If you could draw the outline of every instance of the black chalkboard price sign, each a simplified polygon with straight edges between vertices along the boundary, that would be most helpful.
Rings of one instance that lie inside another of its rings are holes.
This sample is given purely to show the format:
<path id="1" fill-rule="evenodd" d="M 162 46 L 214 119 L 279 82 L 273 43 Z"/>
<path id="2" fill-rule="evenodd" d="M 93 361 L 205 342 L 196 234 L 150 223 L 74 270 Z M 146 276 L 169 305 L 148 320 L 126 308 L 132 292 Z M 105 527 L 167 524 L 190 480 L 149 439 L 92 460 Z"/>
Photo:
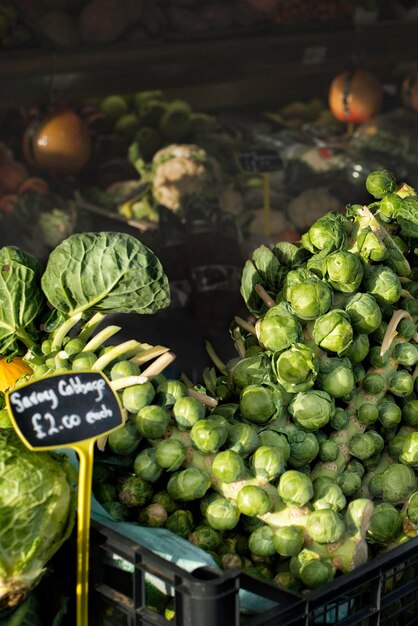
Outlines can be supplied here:
<path id="1" fill-rule="evenodd" d="M 283 167 L 283 163 L 278 151 L 271 149 L 254 149 L 243 152 L 239 155 L 239 162 L 243 170 L 250 173 L 266 173 L 281 170 Z"/>
<path id="2" fill-rule="evenodd" d="M 115 429 L 123 423 L 120 402 L 105 376 L 100 372 L 74 372 L 49 376 L 13 389 L 7 396 L 7 404 L 11 418 L 18 433 L 28 448 L 35 450 L 43 450 L 70 446 L 75 443 L 97 438 Z"/>

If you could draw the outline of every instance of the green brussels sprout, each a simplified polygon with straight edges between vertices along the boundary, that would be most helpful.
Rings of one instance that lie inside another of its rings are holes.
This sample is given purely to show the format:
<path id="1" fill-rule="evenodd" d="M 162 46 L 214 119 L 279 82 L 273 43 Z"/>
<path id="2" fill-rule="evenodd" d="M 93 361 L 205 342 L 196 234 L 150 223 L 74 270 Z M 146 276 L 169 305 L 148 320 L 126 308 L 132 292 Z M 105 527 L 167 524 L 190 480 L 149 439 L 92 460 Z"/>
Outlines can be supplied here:
<path id="1" fill-rule="evenodd" d="M 93 366 L 97 360 L 97 355 L 93 352 L 88 351 L 84 351 L 76 354 L 72 355 L 71 360 L 71 369 L 75 371 L 90 370 Z M 46 365 L 50 366 L 46 358 Z"/>
<path id="2" fill-rule="evenodd" d="M 391 428 L 396 426 L 400 422 L 402 417 L 404 413 L 404 409 L 401 409 L 394 401 L 391 397 L 387 395 L 378 405 L 378 412 L 379 416 L 378 418 L 381 424 L 386 428 Z M 418 401 L 417 403 L 417 410 L 418 408 Z M 417 417 L 418 419 L 418 412 Z"/>
<path id="3" fill-rule="evenodd" d="M 175 403 L 172 410 L 174 418 L 178 427 L 181 429 L 189 429 L 193 426 L 195 422 L 205 417 L 205 405 L 195 398 L 190 396 L 185 396 L 178 399 Z"/>
<path id="4" fill-rule="evenodd" d="M 94 489 L 94 495 L 97 500 L 102 504 L 106 502 L 110 502 L 117 501 L 118 497 L 117 489 L 115 485 L 111 483 L 104 482 L 97 485 Z"/>
<path id="5" fill-rule="evenodd" d="M 411 374 L 405 370 L 400 369 L 394 372 L 390 378 L 388 385 L 388 390 L 394 395 L 398 397 L 404 397 L 408 396 L 413 392 L 414 388 L 414 380 Z"/>
<path id="6" fill-rule="evenodd" d="M 373 395 L 378 395 L 384 390 L 385 386 L 385 380 L 382 374 L 374 373 L 369 373 L 364 377 L 363 382 L 363 388 L 366 393 Z"/>
<path id="7" fill-rule="evenodd" d="M 244 472 L 245 468 L 244 462 L 239 453 L 232 450 L 226 450 L 217 453 L 212 463 L 212 472 L 216 480 L 227 483 L 238 481 Z"/>
<path id="8" fill-rule="evenodd" d="M 223 554 L 221 558 L 221 565 L 222 569 L 227 570 L 242 569 L 242 560 L 240 556 L 236 554 L 232 553 Z M 255 568 L 254 569 L 256 572 Z"/>
<path id="9" fill-rule="evenodd" d="M 374 404 L 369 402 L 365 402 L 357 409 L 357 417 L 361 424 L 370 425 L 377 421 L 379 414 L 378 407 Z M 360 439 L 356 439 L 356 449 L 358 450 Z M 361 435 L 356 435 L 356 437 L 361 437 Z M 357 453 L 353 455 L 358 456 Z M 367 456 L 363 458 L 368 458 Z"/>
<path id="10" fill-rule="evenodd" d="M 348 472 L 352 472 L 357 473 L 360 477 L 362 479 L 365 473 L 365 469 L 362 463 L 356 459 L 352 458 L 347 465 L 346 469 Z"/>
<path id="11" fill-rule="evenodd" d="M 358 334 L 368 334 L 373 332 L 380 326 L 382 319 L 382 314 L 379 306 L 373 296 L 367 293 L 356 293 L 349 301 L 345 308 L 353 328 Z"/>
<path id="12" fill-rule="evenodd" d="M 242 359 L 239 359 L 230 372 L 233 383 L 237 389 L 241 389 L 251 384 L 260 384 L 264 382 L 272 380 L 273 376 L 270 361 L 266 354 L 263 352 L 253 356 Z M 257 349 L 261 349 L 258 345 Z"/>
<path id="13" fill-rule="evenodd" d="M 346 505 L 346 498 L 341 488 L 333 482 L 327 484 L 326 482 L 318 482 L 318 479 L 314 479 L 314 484 L 313 508 L 318 511 L 325 509 L 330 509 L 336 512 L 343 510 Z"/>
<path id="14" fill-rule="evenodd" d="M 358 289 L 363 277 L 363 266 L 361 260 L 351 252 L 343 250 L 339 250 L 332 253 L 325 258 L 323 266 L 324 276 L 336 291 L 347 293 L 352 293 Z"/>
<path id="15" fill-rule="evenodd" d="M 407 503 L 406 514 L 409 519 L 413 524 L 418 525 L 418 492 L 413 492 L 408 499 Z"/>
<path id="16" fill-rule="evenodd" d="M 151 382 L 148 381 L 144 383 L 135 385 L 125 388 L 122 393 L 122 398 L 121 398 L 123 406 L 129 413 L 136 413 L 146 406 L 151 404 L 155 395 L 155 390 Z"/>
<path id="17" fill-rule="evenodd" d="M 374 442 L 375 448 L 375 455 L 380 455 L 384 447 L 385 443 L 383 438 L 378 432 L 374 430 L 371 430 L 367 432 L 372 438 Z M 368 463 L 367 467 L 369 467 L 369 459 L 366 459 L 367 463 Z"/>
<path id="18" fill-rule="evenodd" d="M 250 517 L 254 517 L 259 515 L 263 515 L 270 511 L 272 504 L 269 496 L 265 490 L 260 486 L 247 484 L 245 485 L 238 491 L 236 503 L 240 513 Z"/>
<path id="19" fill-rule="evenodd" d="M 415 365 L 418 361 L 418 348 L 412 343 L 407 342 L 405 343 L 397 344 L 393 352 L 393 355 L 400 365 L 407 367 L 411 367 Z"/>
<path id="20" fill-rule="evenodd" d="M 375 505 L 367 532 L 366 538 L 368 542 L 381 545 L 387 545 L 396 538 L 402 527 L 402 519 L 399 511 L 391 504 L 387 502 L 383 502 Z"/>
<path id="21" fill-rule="evenodd" d="M 243 418 L 258 424 L 262 424 L 269 421 L 274 416 L 280 417 L 283 410 L 283 397 L 279 389 L 264 385 L 249 385 L 242 390 L 240 396 L 240 411 Z"/>
<path id="22" fill-rule="evenodd" d="M 150 500 L 153 494 L 152 485 L 148 482 L 144 480 L 139 476 L 130 476 L 121 483 L 118 496 L 121 503 L 128 507 L 135 507 L 142 506 Z"/>
<path id="23" fill-rule="evenodd" d="M 284 298 L 288 301 L 294 314 L 299 318 L 305 320 L 313 320 L 326 313 L 330 309 L 332 301 L 332 289 L 328 284 L 320 279 L 313 273 L 305 269 L 299 269 L 288 272 L 284 282 L 283 291 Z M 301 340 L 299 339 L 290 343 L 295 343 Z"/>
<path id="24" fill-rule="evenodd" d="M 129 376 L 139 376 L 141 372 L 139 366 L 131 361 L 127 360 L 123 360 L 115 363 L 110 371 L 110 379 L 113 380 Z M 67 351 L 67 346 L 65 347 L 66 351 Z"/>
<path id="25" fill-rule="evenodd" d="M 408 435 L 404 439 L 402 448 L 402 452 L 399 457 L 399 460 L 403 463 L 409 466 L 414 468 L 418 468 L 418 432 L 413 432 Z"/>
<path id="26" fill-rule="evenodd" d="M 281 449 L 273 446 L 260 446 L 254 453 L 251 460 L 251 466 L 256 476 L 267 481 L 272 481 L 285 471 L 286 464 L 285 455 Z"/>
<path id="27" fill-rule="evenodd" d="M 259 446 L 266 446 L 278 448 L 282 452 L 283 456 L 285 462 L 287 462 L 290 456 L 290 446 L 286 436 L 270 429 L 266 429 L 258 433 L 259 441 Z"/>
<path id="28" fill-rule="evenodd" d="M 175 380 L 165 380 L 159 384 L 156 390 L 156 403 L 167 408 L 172 408 L 178 399 L 187 396 L 187 388 L 182 382 Z"/>
<path id="29" fill-rule="evenodd" d="M 311 538 L 318 543 L 333 543 L 339 541 L 342 537 L 344 535 L 345 529 L 344 523 L 340 516 L 332 509 L 323 509 L 321 510 L 317 510 L 310 513 L 307 520 L 306 531 Z"/>
<path id="30" fill-rule="evenodd" d="M 149 439 L 156 439 L 164 436 L 170 421 L 170 415 L 166 409 L 157 405 L 147 405 L 142 408 L 132 419 L 140 434 Z"/>
<path id="31" fill-rule="evenodd" d="M 142 438 L 135 425 L 132 421 L 128 420 L 120 427 L 108 434 L 108 445 L 111 451 L 118 455 L 127 456 L 133 453 L 138 446 Z"/>
<path id="32" fill-rule="evenodd" d="M 245 457 L 251 454 L 259 445 L 259 438 L 255 429 L 252 425 L 243 423 L 237 423 L 232 425 L 228 432 L 227 445 L 230 449 L 235 451 Z"/>
<path id="33" fill-rule="evenodd" d="M 205 513 L 205 517 L 209 525 L 216 530 L 231 530 L 238 524 L 240 516 L 240 511 L 236 504 L 231 500 L 219 497 L 210 502 Z"/>
<path id="34" fill-rule="evenodd" d="M 379 170 L 373 171 L 366 177 L 366 189 L 375 199 L 381 199 L 388 194 L 395 192 L 397 185 L 396 181 L 392 173 L 384 168 Z"/>
<path id="35" fill-rule="evenodd" d="M 222 542 L 221 535 L 214 529 L 209 526 L 203 524 L 196 527 L 192 533 L 188 537 L 188 541 L 206 551 L 210 551 L 217 550 L 221 546 Z"/>
<path id="36" fill-rule="evenodd" d="M 387 266 L 383 265 L 366 266 L 364 274 L 364 287 L 366 291 L 374 297 L 380 305 L 393 304 L 397 302 L 401 296 L 402 286 L 399 278 L 393 270 Z"/>
<path id="37" fill-rule="evenodd" d="M 168 516 L 167 512 L 161 504 L 156 503 L 152 503 L 139 511 L 138 520 L 139 524 L 151 527 L 163 527 L 167 520 Z"/>
<path id="38" fill-rule="evenodd" d="M 168 516 L 167 520 L 165 524 L 165 528 L 169 530 L 175 534 L 186 539 L 190 534 L 193 531 L 194 525 L 193 515 L 192 515 L 191 511 L 187 510 L 178 509 Z"/>
<path id="39" fill-rule="evenodd" d="M 357 458 L 361 460 L 367 459 L 373 455 L 376 451 L 376 447 L 375 442 L 373 438 L 368 431 L 364 433 L 355 435 L 354 435 L 349 442 L 348 446 L 351 454 Z"/>
<path id="40" fill-rule="evenodd" d="M 318 378 L 318 383 L 323 391 L 327 393 L 334 398 L 341 398 L 352 392 L 355 385 L 355 379 L 353 369 L 350 360 L 346 358 L 329 358 L 321 364 L 319 377 Z"/>
<path id="41" fill-rule="evenodd" d="M 175 500 L 169 495 L 167 491 L 161 490 L 154 494 L 152 501 L 154 503 L 161 504 L 169 515 L 175 511 L 179 508 L 179 504 L 175 502 Z"/>
<path id="42" fill-rule="evenodd" d="M 302 328 L 300 323 L 292 313 L 289 307 L 286 303 L 281 303 L 269 309 L 269 310 L 260 321 L 258 325 L 258 337 L 261 344 L 269 350 L 276 351 L 281 351 L 291 345 L 300 341 L 302 337 Z"/>
<path id="43" fill-rule="evenodd" d="M 309 430 L 318 430 L 328 423 L 335 410 L 335 406 L 334 401 L 329 394 L 324 391 L 311 390 L 296 395 L 291 402 L 288 409 L 294 420 L 301 426 Z"/>
<path id="44" fill-rule="evenodd" d="M 313 487 L 312 482 L 308 476 L 296 470 L 288 470 L 280 476 L 278 487 L 278 493 L 282 500 L 288 505 L 300 507 L 305 505 L 313 496 Z"/>
<path id="45" fill-rule="evenodd" d="M 399 195 L 393 192 L 385 194 L 382 198 L 379 205 L 379 213 L 389 220 L 391 221 L 396 219 L 401 203 L 401 199 Z"/>
<path id="46" fill-rule="evenodd" d="M 211 486 L 211 482 L 209 476 L 204 472 L 194 467 L 190 467 L 173 474 L 170 478 L 167 484 L 167 490 L 170 496 L 176 500 L 185 501 L 196 500 L 202 498 Z"/>
<path id="47" fill-rule="evenodd" d="M 276 551 L 273 540 L 274 532 L 269 526 L 263 525 L 251 533 L 248 543 L 251 554 L 262 557 L 270 557 L 275 555 Z"/>
<path id="48" fill-rule="evenodd" d="M 385 259 L 387 254 L 387 249 L 385 245 L 369 225 L 364 228 L 359 228 L 356 234 L 356 243 L 357 251 L 362 260 L 366 263 L 370 261 L 381 261 Z"/>
<path id="49" fill-rule="evenodd" d="M 360 334 L 361 335 L 354 336 L 353 340 L 346 351 L 344 352 L 344 356 L 348 358 L 354 366 L 355 365 L 361 363 L 367 356 L 369 351 L 370 345 L 368 335 Z"/>
<path id="50" fill-rule="evenodd" d="M 315 459 L 319 452 L 319 444 L 317 439 L 312 432 L 307 432 L 297 427 L 294 431 L 288 434 L 288 438 L 291 452 L 288 461 L 291 466 L 296 468 L 300 468 L 305 465 L 308 464 Z"/>
<path id="51" fill-rule="evenodd" d="M 368 359 L 371 366 L 378 369 L 386 366 L 389 361 L 389 354 L 390 353 L 386 352 L 382 355 L 380 354 L 381 350 L 380 346 L 372 346 L 369 352 Z"/>
<path id="52" fill-rule="evenodd" d="M 383 471 L 375 474 L 371 477 L 369 483 L 368 487 L 370 493 L 373 498 L 381 498 L 383 493 Z"/>
<path id="53" fill-rule="evenodd" d="M 346 411 L 340 407 L 336 407 L 334 415 L 332 415 L 330 419 L 329 424 L 333 429 L 338 430 L 345 428 L 349 421 L 349 417 Z"/>
<path id="54" fill-rule="evenodd" d="M 300 579 L 305 586 L 312 589 L 319 587 L 329 582 L 333 579 L 335 573 L 335 569 L 331 563 L 327 560 L 321 559 L 317 553 L 305 548 L 297 555 L 290 558 L 290 570 L 293 575 Z"/>
<path id="55" fill-rule="evenodd" d="M 190 437 L 193 444 L 197 449 L 204 453 L 213 453 L 218 451 L 226 441 L 228 433 L 226 428 L 215 420 L 210 418 L 197 420 L 193 425 L 190 431 Z"/>
<path id="56" fill-rule="evenodd" d="M 405 318 L 401 320 L 397 326 L 398 335 L 402 337 L 408 341 L 413 338 L 417 331 L 416 324 L 410 319 Z M 405 310 L 405 304 L 406 304 L 405 300 L 410 301 L 410 299 L 405 299 L 400 303 L 401 309 Z M 418 306 L 416 312 L 414 309 L 414 315 L 418 314 Z M 416 299 L 413 299 L 413 302 L 416 303 Z"/>
<path id="57" fill-rule="evenodd" d="M 361 479 L 358 473 L 350 471 L 345 471 L 338 475 L 337 480 L 337 484 L 341 489 L 343 493 L 346 497 L 352 496 L 358 492 L 361 486 Z"/>
<path id="58" fill-rule="evenodd" d="M 326 440 L 320 443 L 319 452 L 319 457 L 321 461 L 326 462 L 331 462 L 336 460 L 339 454 L 339 446 L 335 441 L 331 440 Z"/>
<path id="59" fill-rule="evenodd" d="M 106 511 L 114 520 L 119 521 L 127 521 L 129 518 L 129 508 L 120 502 L 115 501 L 113 502 L 106 502 L 102 503 L 102 506 Z"/>
<path id="60" fill-rule="evenodd" d="M 329 351 L 335 352 L 340 356 L 349 347 L 353 340 L 353 329 L 348 319 L 348 315 L 342 310 L 338 309 L 334 309 L 317 318 L 314 324 L 313 331 L 313 339 L 318 346 Z"/>
<path id="61" fill-rule="evenodd" d="M 136 457 L 134 461 L 134 472 L 143 479 L 152 483 L 156 482 L 160 477 L 162 473 L 162 469 L 157 462 L 155 450 L 152 448 L 144 448 Z"/>
<path id="62" fill-rule="evenodd" d="M 273 358 L 273 366 L 278 381 L 288 393 L 295 393 L 305 391 L 313 386 L 318 372 L 318 360 L 314 352 L 310 347 L 303 344 L 297 343 Z"/>
<path id="63" fill-rule="evenodd" d="M 275 530 L 273 534 L 273 544 L 276 551 L 281 557 L 290 557 L 295 556 L 300 552 L 303 547 L 304 541 L 303 533 L 301 529 L 295 526 L 284 526 Z"/>
<path id="64" fill-rule="evenodd" d="M 410 399 L 403 405 L 402 410 L 402 417 L 405 423 L 409 426 L 414 427 L 418 426 L 418 399 Z"/>
<path id="65" fill-rule="evenodd" d="M 385 470 L 382 477 L 382 495 L 384 500 L 393 504 L 402 504 L 416 489 L 416 478 L 413 470 L 404 464 L 394 463 Z"/>
<path id="66" fill-rule="evenodd" d="M 178 470 L 184 462 L 186 458 L 186 449 L 183 443 L 178 440 L 169 438 L 158 443 L 155 449 L 156 460 L 159 466 L 171 472 Z"/>
<path id="67" fill-rule="evenodd" d="M 314 254 L 322 251 L 327 252 L 338 250 L 344 246 L 346 239 L 346 231 L 345 227 L 346 219 L 341 213 L 335 212 L 329 212 L 313 223 L 308 232 L 302 235 L 301 242 L 304 247 Z"/>

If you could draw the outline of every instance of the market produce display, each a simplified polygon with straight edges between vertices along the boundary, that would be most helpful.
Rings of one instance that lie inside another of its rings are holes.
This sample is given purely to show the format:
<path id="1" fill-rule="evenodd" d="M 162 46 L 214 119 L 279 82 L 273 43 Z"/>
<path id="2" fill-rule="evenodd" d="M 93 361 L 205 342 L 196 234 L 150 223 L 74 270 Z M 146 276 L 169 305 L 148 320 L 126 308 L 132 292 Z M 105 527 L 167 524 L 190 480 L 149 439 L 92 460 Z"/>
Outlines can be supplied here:
<path id="1" fill-rule="evenodd" d="M 412 187 L 396 181 L 391 173 L 382 169 L 367 176 L 367 190 L 374 198 L 368 206 L 348 205 L 345 216 L 334 211 L 314 222 L 299 244 L 278 243 L 274 248 L 258 247 L 243 269 L 241 292 L 255 323 L 237 317 L 230 330 L 239 356 L 225 365 L 208 344 L 214 367 L 205 369 L 201 386 L 192 385 L 185 375 L 181 380 L 159 379 L 123 393 L 122 402 L 129 416 L 125 426 L 111 435 L 106 451 L 95 460 L 94 495 L 116 519 L 168 529 L 210 552 L 222 568 L 239 568 L 297 591 L 314 589 L 416 535 L 417 466 L 416 441 L 417 290 L 415 241 L 418 235 L 418 201 Z"/>

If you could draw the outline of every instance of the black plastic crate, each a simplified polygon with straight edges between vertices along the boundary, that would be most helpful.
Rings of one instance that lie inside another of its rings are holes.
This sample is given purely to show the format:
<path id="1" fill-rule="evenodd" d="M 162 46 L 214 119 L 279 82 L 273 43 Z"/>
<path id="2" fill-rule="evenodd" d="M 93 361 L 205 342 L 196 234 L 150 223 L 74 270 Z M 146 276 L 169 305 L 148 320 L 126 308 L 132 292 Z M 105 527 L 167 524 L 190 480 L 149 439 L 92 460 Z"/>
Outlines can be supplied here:
<path id="1" fill-rule="evenodd" d="M 349 573 L 337 578 L 331 583 L 302 596 L 239 571 L 231 570 L 220 575 L 209 568 L 200 568 L 191 574 L 97 522 L 93 522 L 91 533 L 91 622 L 98 626 L 164 626 L 170 624 L 174 626 L 322 626 L 334 624 L 341 626 L 414 626 L 418 625 L 418 539 L 413 539 Z M 169 589 L 175 617 L 171 621 L 145 605 L 145 574 L 153 576 Z M 272 608 L 256 614 L 242 613 L 240 603 L 240 591 L 249 592 L 276 603 Z M 133 572 L 123 571 L 118 562 L 119 558 L 128 563 Z"/>

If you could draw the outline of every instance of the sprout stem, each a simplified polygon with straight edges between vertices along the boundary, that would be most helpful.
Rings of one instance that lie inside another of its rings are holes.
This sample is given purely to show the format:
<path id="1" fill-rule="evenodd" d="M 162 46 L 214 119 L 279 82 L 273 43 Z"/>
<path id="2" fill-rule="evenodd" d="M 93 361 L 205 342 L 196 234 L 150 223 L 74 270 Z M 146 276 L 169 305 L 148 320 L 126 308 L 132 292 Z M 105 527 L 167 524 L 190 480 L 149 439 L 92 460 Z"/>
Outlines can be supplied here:
<path id="1" fill-rule="evenodd" d="M 61 348 L 64 339 L 72 328 L 81 320 L 82 316 L 82 312 L 78 312 L 65 321 L 61 325 L 53 334 L 53 338 L 52 343 L 51 350 L 56 350 Z"/>
<path id="2" fill-rule="evenodd" d="M 144 383 L 148 381 L 148 377 L 141 375 L 137 376 L 133 375 L 131 376 L 127 376 L 111 381 L 110 385 L 114 392 L 131 386 Z"/>
<path id="3" fill-rule="evenodd" d="M 139 342 L 133 340 L 129 340 L 112 348 L 99 357 L 92 367 L 93 370 L 102 370 L 114 360 L 123 357 L 128 358 L 134 353 L 138 350 Z"/>
<path id="4" fill-rule="evenodd" d="M 104 319 L 106 316 L 105 314 L 97 312 L 84 324 L 79 334 L 79 338 L 86 342 L 91 335 L 97 327 Z"/>
<path id="5" fill-rule="evenodd" d="M 413 299 L 413 297 L 411 293 L 407 290 L 406 289 L 402 289 L 401 292 L 401 296 L 405 298 Z"/>
<path id="6" fill-rule="evenodd" d="M 206 405 L 211 407 L 215 407 L 218 405 L 218 401 L 216 399 L 196 391 L 196 390 L 192 389 L 188 389 L 187 392 L 189 396 L 193 397 L 201 402 Z"/>
<path id="7" fill-rule="evenodd" d="M 158 358 L 147 368 L 142 372 L 142 376 L 146 376 L 149 378 L 153 378 L 159 374 L 169 365 L 176 359 L 176 355 L 171 352 L 166 352 Z"/>
<path id="8" fill-rule="evenodd" d="M 205 340 L 205 347 L 208 354 L 210 358 L 215 366 L 222 374 L 226 374 L 227 370 L 226 366 L 216 353 L 212 345 L 209 341 Z"/>
<path id="9" fill-rule="evenodd" d="M 256 331 L 255 326 L 246 321 L 240 317 L 238 316 L 234 316 L 234 321 L 242 328 L 248 332 L 254 335 L 256 335 Z"/>
<path id="10" fill-rule="evenodd" d="M 187 388 L 191 388 L 193 387 L 193 383 L 187 375 L 183 372 L 182 372 L 180 376 L 180 380 L 185 384 Z"/>
<path id="11" fill-rule="evenodd" d="M 142 344 L 141 349 L 129 360 L 137 365 L 141 365 L 154 358 L 158 357 L 163 354 L 168 352 L 169 348 L 160 345 L 156 346 L 149 346 L 149 344 Z"/>
<path id="12" fill-rule="evenodd" d="M 380 352 L 380 356 L 383 356 L 390 348 L 393 340 L 397 335 L 397 327 L 400 321 L 405 318 L 412 319 L 411 315 L 406 311 L 401 309 L 394 312 L 389 323 L 384 336 L 382 343 Z"/>
<path id="13" fill-rule="evenodd" d="M 418 376 L 418 364 L 417 364 L 414 371 L 412 375 L 413 380 L 415 381 Z"/>
<path id="14" fill-rule="evenodd" d="M 270 308 L 275 307 L 276 303 L 271 297 L 261 284 L 257 284 L 255 287 L 255 290 L 260 297 L 266 305 Z"/>
<path id="15" fill-rule="evenodd" d="M 241 334 L 240 329 L 239 327 L 234 327 L 232 335 L 233 333 L 234 344 L 240 358 L 244 358 L 245 356 L 245 344 Z"/>
<path id="16" fill-rule="evenodd" d="M 103 329 L 98 333 L 88 342 L 86 344 L 83 351 L 88 351 L 95 352 L 98 348 L 102 346 L 104 342 L 121 330 L 121 327 L 115 325 L 111 325 Z"/>

